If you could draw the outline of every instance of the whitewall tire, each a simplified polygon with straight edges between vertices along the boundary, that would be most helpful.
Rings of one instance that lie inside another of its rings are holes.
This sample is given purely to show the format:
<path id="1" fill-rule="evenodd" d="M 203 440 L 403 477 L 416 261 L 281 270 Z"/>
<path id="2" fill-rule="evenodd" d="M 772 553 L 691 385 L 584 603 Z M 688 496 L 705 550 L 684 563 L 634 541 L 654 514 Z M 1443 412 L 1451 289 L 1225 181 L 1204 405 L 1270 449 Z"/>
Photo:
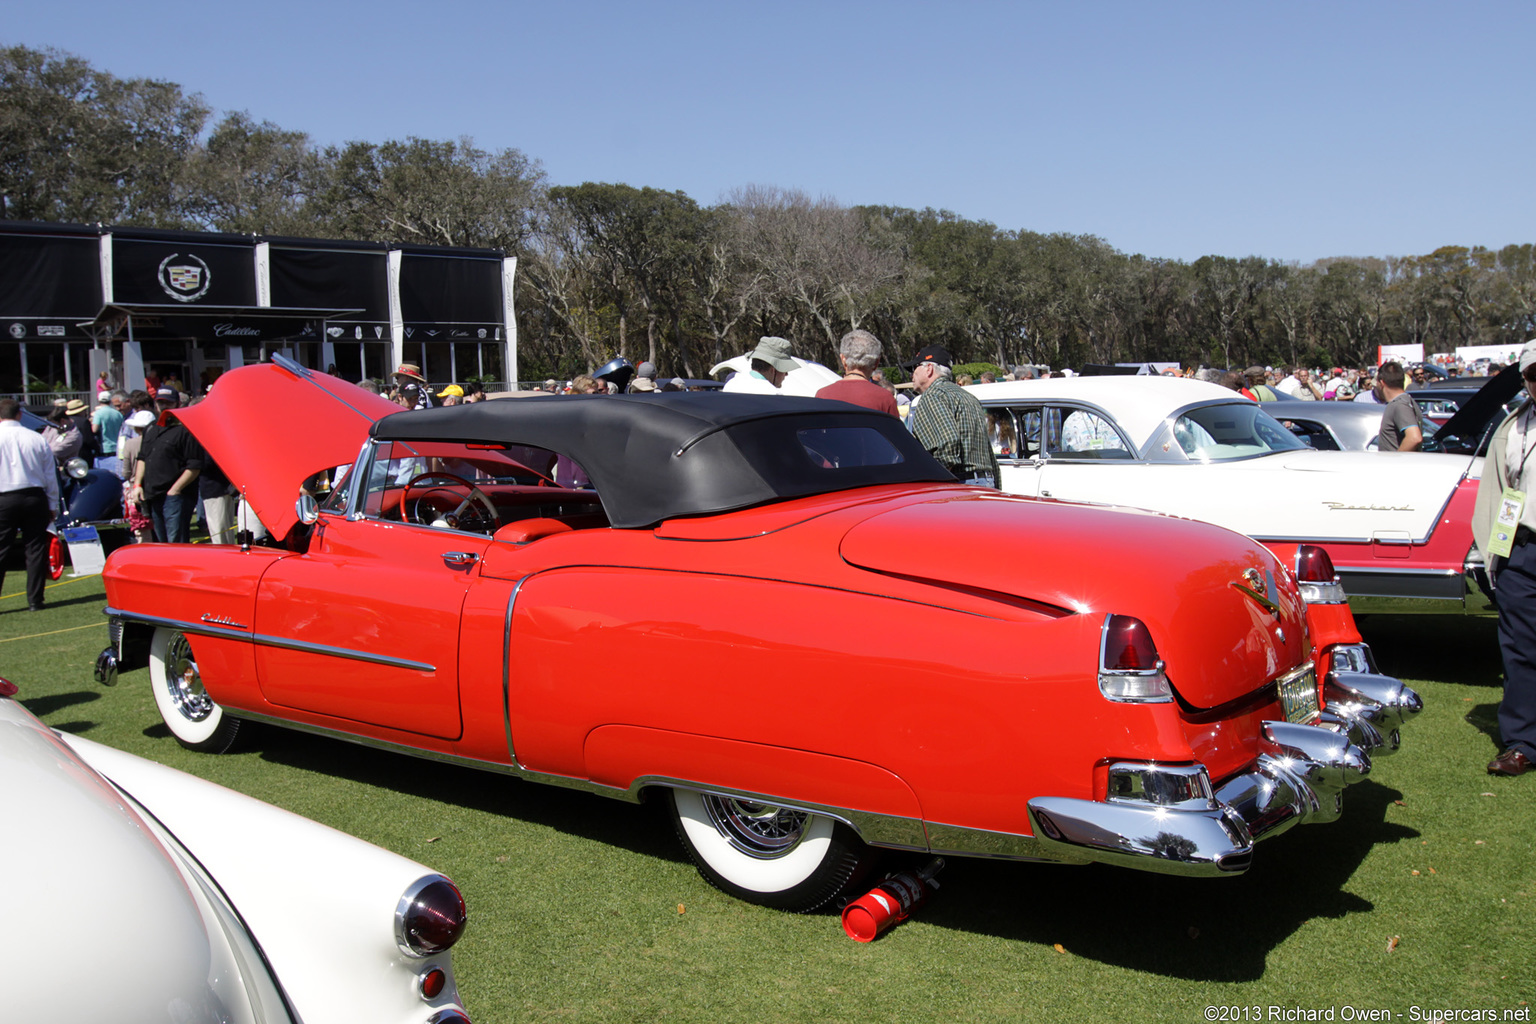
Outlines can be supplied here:
<path id="1" fill-rule="evenodd" d="M 205 690 L 189 638 L 178 630 L 162 627 L 155 630 L 151 643 L 149 661 L 152 691 L 162 719 L 178 742 L 189 749 L 209 753 L 224 753 L 232 748 L 242 723 L 210 699 Z"/>
<path id="2" fill-rule="evenodd" d="M 686 850 L 704 878 L 722 891 L 752 903 L 798 912 L 810 912 L 840 897 L 850 895 L 873 863 L 873 853 L 846 825 L 830 817 L 732 797 L 675 789 L 669 790 L 675 826 Z"/>

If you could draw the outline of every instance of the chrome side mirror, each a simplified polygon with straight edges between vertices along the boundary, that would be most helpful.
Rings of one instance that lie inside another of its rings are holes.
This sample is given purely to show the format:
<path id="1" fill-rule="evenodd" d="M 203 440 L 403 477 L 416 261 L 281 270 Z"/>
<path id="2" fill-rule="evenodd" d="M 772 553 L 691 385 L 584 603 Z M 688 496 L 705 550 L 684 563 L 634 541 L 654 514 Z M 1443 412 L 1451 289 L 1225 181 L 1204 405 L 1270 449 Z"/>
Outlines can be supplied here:
<path id="1" fill-rule="evenodd" d="M 315 497 L 305 492 L 298 499 L 295 506 L 296 517 L 303 525 L 313 525 L 318 519 L 319 507 Z"/>

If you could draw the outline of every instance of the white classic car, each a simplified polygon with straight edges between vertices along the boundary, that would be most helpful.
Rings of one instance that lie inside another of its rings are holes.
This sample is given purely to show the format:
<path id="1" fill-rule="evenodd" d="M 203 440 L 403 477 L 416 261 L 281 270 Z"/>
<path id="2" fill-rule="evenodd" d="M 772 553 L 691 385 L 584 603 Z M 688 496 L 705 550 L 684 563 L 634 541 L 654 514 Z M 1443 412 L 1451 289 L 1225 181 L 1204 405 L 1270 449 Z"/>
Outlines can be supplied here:
<path id="1" fill-rule="evenodd" d="M 13 878 L 11 907 L 28 932 L 7 957 L 13 983 L 0 998 L 0 1018 L 17 1021 L 225 1024 L 397 1022 L 401 1024 L 467 1024 L 448 952 L 465 925 L 464 902 L 451 881 L 415 862 L 265 803 L 88 739 L 55 733 L 10 698 L 16 687 L 0 679 L 0 813 L 5 823 L 4 858 Z"/>
<path id="2" fill-rule="evenodd" d="M 1100 376 L 985 384 L 968 389 L 989 409 L 1001 470 L 1000 489 L 1019 494 L 1138 507 L 1216 523 L 1260 540 L 1284 560 L 1294 559 L 1299 542 L 1320 545 L 1327 551 L 1356 613 L 1488 612 L 1489 605 L 1479 579 L 1481 560 L 1471 543 L 1470 518 L 1482 461 L 1469 455 L 1314 450 L 1271 416 L 1282 403 L 1256 404 L 1221 386 L 1198 381 L 1154 376 Z"/>

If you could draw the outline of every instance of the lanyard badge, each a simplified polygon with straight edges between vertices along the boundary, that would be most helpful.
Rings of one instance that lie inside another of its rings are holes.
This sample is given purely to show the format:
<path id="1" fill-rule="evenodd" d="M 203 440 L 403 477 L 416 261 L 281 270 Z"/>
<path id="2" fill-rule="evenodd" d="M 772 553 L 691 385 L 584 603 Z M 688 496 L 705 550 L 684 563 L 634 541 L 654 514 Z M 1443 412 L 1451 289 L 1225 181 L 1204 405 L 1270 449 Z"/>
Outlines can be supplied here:
<path id="1" fill-rule="evenodd" d="M 1502 494 L 1496 519 L 1488 547 L 1489 553 L 1507 559 L 1511 556 L 1515 536 L 1522 514 L 1526 496 L 1524 492 L 1511 488 L 1505 488 Z"/>

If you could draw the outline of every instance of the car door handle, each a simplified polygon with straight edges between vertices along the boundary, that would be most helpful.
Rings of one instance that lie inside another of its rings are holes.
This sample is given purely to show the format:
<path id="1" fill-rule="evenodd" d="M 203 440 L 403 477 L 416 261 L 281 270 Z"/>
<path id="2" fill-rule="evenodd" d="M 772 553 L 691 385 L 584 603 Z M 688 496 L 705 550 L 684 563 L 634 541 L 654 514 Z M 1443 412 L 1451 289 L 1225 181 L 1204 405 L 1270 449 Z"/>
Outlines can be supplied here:
<path id="1" fill-rule="evenodd" d="M 456 568 L 468 567 L 476 563 L 479 557 L 476 553 L 457 551 L 443 552 L 441 556 L 446 565 Z"/>

